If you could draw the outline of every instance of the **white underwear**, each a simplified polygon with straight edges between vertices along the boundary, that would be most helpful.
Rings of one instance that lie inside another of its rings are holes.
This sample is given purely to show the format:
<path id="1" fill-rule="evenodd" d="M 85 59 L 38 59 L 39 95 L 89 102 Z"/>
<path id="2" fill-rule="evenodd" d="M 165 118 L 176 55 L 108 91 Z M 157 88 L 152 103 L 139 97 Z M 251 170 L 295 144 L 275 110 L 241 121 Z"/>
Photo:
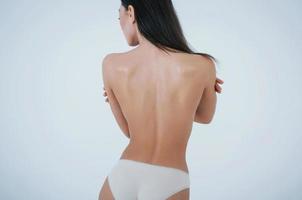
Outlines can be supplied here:
<path id="1" fill-rule="evenodd" d="M 110 188 L 113 194 L 114 200 L 165 200 L 170 197 L 174 194 L 182 190 L 190 187 L 190 180 L 189 175 L 186 171 L 179 169 L 158 165 L 137 161 L 126 159 L 119 159 L 116 165 L 112 169 L 108 176 L 108 180 Z"/>

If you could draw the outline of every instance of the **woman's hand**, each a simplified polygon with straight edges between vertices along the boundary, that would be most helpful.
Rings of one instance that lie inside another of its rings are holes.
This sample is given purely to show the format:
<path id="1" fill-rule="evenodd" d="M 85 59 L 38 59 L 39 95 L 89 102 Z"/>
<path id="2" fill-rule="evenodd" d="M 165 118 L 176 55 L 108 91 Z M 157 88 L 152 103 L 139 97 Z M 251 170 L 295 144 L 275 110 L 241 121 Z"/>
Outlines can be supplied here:
<path id="1" fill-rule="evenodd" d="M 103 89 L 104 91 L 103 96 L 106 97 L 105 100 L 105 102 L 109 103 L 109 100 L 107 96 L 107 93 L 104 86 Z"/>
<path id="2" fill-rule="evenodd" d="M 223 84 L 225 82 L 223 80 L 218 78 L 219 77 L 216 77 L 215 90 L 216 92 L 221 93 L 222 88 L 221 87 L 219 84 Z"/>

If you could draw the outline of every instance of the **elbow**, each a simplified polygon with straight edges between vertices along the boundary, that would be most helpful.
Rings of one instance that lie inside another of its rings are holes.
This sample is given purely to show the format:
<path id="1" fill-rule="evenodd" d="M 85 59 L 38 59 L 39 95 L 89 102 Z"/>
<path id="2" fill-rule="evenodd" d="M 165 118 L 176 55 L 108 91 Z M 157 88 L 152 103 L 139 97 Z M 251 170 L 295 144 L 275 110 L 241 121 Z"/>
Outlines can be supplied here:
<path id="1" fill-rule="evenodd" d="M 123 131 L 123 134 L 129 139 L 130 139 L 130 135 L 129 132 Z"/>
<path id="2" fill-rule="evenodd" d="M 204 119 L 203 124 L 210 124 L 212 122 L 212 118 L 210 119 L 205 120 Z"/>
<path id="3" fill-rule="evenodd" d="M 212 121 L 212 119 L 197 119 L 199 118 L 196 119 L 195 117 L 194 122 L 196 122 L 202 124 L 210 124 Z"/>
<path id="4" fill-rule="evenodd" d="M 128 139 L 130 139 L 130 133 L 128 132 L 125 134 Z"/>
<path id="5" fill-rule="evenodd" d="M 213 113 L 212 115 L 208 115 L 204 116 L 206 115 L 201 115 L 198 113 L 195 114 L 194 122 L 196 122 L 202 124 L 210 124 L 212 122 L 213 118 Z"/>
<path id="6" fill-rule="evenodd" d="M 123 133 L 126 137 L 130 139 L 130 135 L 128 131 L 123 131 Z"/>
<path id="7" fill-rule="evenodd" d="M 122 131 L 126 137 L 130 139 L 130 132 L 128 126 L 124 126 L 122 129 Z"/>

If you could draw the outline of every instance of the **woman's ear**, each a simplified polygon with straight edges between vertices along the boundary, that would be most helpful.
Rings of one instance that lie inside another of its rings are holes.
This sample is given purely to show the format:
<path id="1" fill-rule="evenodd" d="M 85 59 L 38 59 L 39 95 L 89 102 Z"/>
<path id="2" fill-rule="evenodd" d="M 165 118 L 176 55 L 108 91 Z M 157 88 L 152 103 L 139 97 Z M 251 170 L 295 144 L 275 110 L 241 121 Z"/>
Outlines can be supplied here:
<path id="1" fill-rule="evenodd" d="M 135 22 L 135 14 L 134 7 L 131 5 L 128 6 L 128 11 L 127 11 L 133 25 Z"/>

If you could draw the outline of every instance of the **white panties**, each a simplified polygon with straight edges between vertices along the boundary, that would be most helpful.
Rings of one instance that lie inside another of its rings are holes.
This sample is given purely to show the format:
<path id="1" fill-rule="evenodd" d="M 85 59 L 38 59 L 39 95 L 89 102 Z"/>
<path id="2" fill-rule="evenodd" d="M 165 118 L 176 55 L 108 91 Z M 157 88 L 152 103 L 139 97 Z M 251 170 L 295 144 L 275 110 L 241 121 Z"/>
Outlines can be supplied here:
<path id="1" fill-rule="evenodd" d="M 113 194 L 115 200 L 165 200 L 174 194 L 182 190 L 190 187 L 190 180 L 189 175 L 186 171 L 179 169 L 158 165 L 137 161 L 126 159 L 119 159 L 116 165 L 112 169 L 108 176 L 108 180 L 110 188 Z"/>

